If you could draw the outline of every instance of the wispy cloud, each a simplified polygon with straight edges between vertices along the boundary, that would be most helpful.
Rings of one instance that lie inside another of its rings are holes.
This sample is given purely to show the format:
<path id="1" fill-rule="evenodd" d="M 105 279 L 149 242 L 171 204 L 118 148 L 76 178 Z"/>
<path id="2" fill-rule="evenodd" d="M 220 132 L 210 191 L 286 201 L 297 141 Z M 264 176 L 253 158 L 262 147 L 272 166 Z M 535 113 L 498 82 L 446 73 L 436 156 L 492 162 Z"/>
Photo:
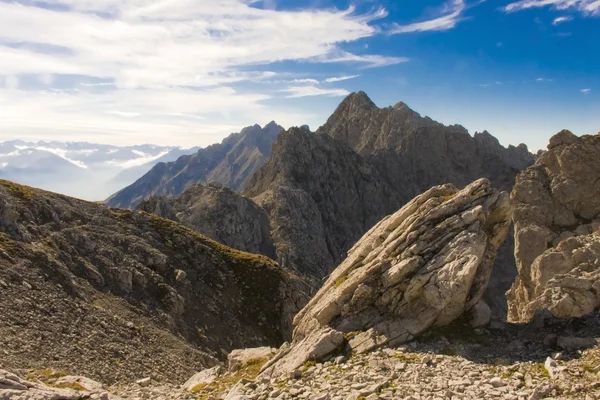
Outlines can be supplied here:
<path id="1" fill-rule="evenodd" d="M 292 86 L 281 91 L 287 93 L 286 98 L 297 98 L 315 96 L 342 97 L 351 93 L 344 89 L 328 89 L 320 88 L 316 86 Z"/>
<path id="2" fill-rule="evenodd" d="M 584 94 L 587 94 L 592 91 L 591 90 L 590 88 L 584 88 L 586 89 L 581 89 L 580 92 Z"/>
<path id="3" fill-rule="evenodd" d="M 536 79 L 536 82 L 552 82 L 555 80 L 553 79 L 540 77 Z"/>
<path id="4" fill-rule="evenodd" d="M 600 0 L 521 0 L 509 4 L 503 8 L 504 11 L 509 12 L 514 12 L 527 9 L 551 6 L 558 10 L 566 10 L 570 9 L 578 11 L 586 15 L 591 15 L 593 16 L 600 15 Z"/>
<path id="5" fill-rule="evenodd" d="M 444 6 L 440 16 L 429 20 L 413 23 L 406 25 L 393 24 L 393 28 L 389 30 L 388 34 L 397 34 L 414 32 L 435 31 L 445 31 L 453 28 L 462 20 L 461 15 L 466 8 L 465 0 L 451 0 Z"/>
<path id="6" fill-rule="evenodd" d="M 573 17 L 569 16 L 560 16 L 562 17 L 558 17 L 553 20 L 553 25 L 557 25 L 565 22 L 572 21 L 573 19 Z"/>
<path id="7" fill-rule="evenodd" d="M 350 75 L 346 76 L 332 77 L 325 79 L 325 82 L 330 83 L 339 82 L 354 79 L 359 77 L 361 75 Z"/>
<path id="8" fill-rule="evenodd" d="M 375 22 L 388 14 L 383 8 L 359 14 L 356 9 L 310 8 L 278 9 L 276 1 L 234 0 L 204 1 L 176 0 L 98 0 L 94 1 L 64 0 L 42 3 L 26 0 L 0 1 L 0 114 L 3 137 L 18 137 L 57 138 L 83 134 L 96 137 L 95 141 L 111 142 L 110 136 L 133 141 L 137 138 L 158 142 L 169 136 L 189 145 L 206 144 L 197 134 L 186 136 L 190 132 L 213 132 L 209 143 L 247 123 L 274 119 L 283 124 L 294 124 L 314 121 L 314 116 L 276 104 L 268 107 L 264 102 L 275 97 L 336 96 L 347 94 L 343 89 L 322 89 L 314 75 L 317 63 L 345 63 L 350 68 L 375 68 L 406 62 L 407 58 L 371 54 L 363 48 L 355 53 L 341 49 L 342 45 L 381 34 Z M 283 61 L 297 63 L 293 74 L 284 71 L 272 72 L 268 66 Z M 283 92 L 252 84 L 272 81 L 291 90 Z M 206 119 L 183 117 L 201 115 Z"/>

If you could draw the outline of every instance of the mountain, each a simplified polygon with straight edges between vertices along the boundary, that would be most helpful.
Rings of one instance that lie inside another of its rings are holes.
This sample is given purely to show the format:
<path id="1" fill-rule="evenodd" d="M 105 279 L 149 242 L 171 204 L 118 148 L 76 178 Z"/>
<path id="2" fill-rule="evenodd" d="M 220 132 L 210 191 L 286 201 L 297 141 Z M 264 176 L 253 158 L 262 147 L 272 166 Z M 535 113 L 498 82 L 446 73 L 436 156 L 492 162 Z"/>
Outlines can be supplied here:
<path id="1" fill-rule="evenodd" d="M 357 154 L 344 144 L 325 135 L 314 134 L 305 128 L 292 128 L 278 136 L 268 162 L 249 179 L 244 194 L 252 198 L 269 213 L 273 239 L 277 249 L 277 258 L 280 264 L 304 276 L 318 281 L 329 274 L 331 268 L 343 258 L 346 250 L 383 216 L 395 211 L 400 205 L 398 198 L 391 187 L 379 177 L 376 171 Z"/>
<path id="2" fill-rule="evenodd" d="M 204 186 L 196 183 L 187 187 L 185 191 L 177 197 L 159 197 L 153 196 L 143 201 L 136 206 L 136 210 L 146 211 L 171 220 L 179 222 L 217 241 L 233 248 L 247 252 L 266 255 L 271 258 L 275 258 L 275 249 L 270 234 L 269 222 L 267 213 L 251 200 L 230 189 L 217 184 L 211 184 Z"/>
<path id="3" fill-rule="evenodd" d="M 279 264 L 311 280 L 317 286 L 341 262 L 352 245 L 379 220 L 395 211 L 411 199 L 436 185 L 450 183 L 460 188 L 480 178 L 488 178 L 496 188 L 508 191 L 512 188 L 516 174 L 535 160 L 524 145 L 504 147 L 487 132 L 470 135 L 461 125 L 445 126 L 426 117 L 421 117 L 402 103 L 383 109 L 379 108 L 361 91 L 347 97 L 323 126 L 313 133 L 305 129 L 294 128 L 278 137 L 269 160 L 248 182 L 244 194 L 252 198 L 268 212 Z M 513 240 L 511 235 L 499 250 L 497 265 L 486 298 L 499 314 L 506 314 L 506 301 L 503 295 L 517 275 L 512 246 Z"/>
<path id="4" fill-rule="evenodd" d="M 116 190 L 135 181 L 159 162 L 173 161 L 182 155 L 194 153 L 198 149 L 187 149 L 149 145 L 142 145 L 123 147 L 82 142 L 39 142 L 10 141 L 0 143 L 0 177 L 17 182 L 90 200 L 104 199 Z"/>
<path id="5" fill-rule="evenodd" d="M 241 189 L 250 175 L 266 162 L 270 154 L 272 143 L 283 128 L 272 121 L 262 128 L 258 125 L 246 127 L 239 133 L 232 134 L 221 142 L 200 150 L 195 154 L 181 157 L 174 162 L 160 163 L 153 168 L 146 174 L 132 184 L 113 195 L 106 202 L 110 207 L 134 208 L 139 202 L 153 195 L 166 196 L 176 196 L 182 193 L 189 184 L 199 183 L 218 182 L 234 190 Z"/>
<path id="6" fill-rule="evenodd" d="M 514 183 L 514 177 L 521 170 L 533 164 L 534 158 L 525 145 L 502 147 L 498 140 L 486 131 L 471 136 L 465 128 L 459 125 L 446 126 L 435 121 L 428 117 L 422 117 L 401 101 L 392 107 L 378 108 L 364 92 L 358 92 L 350 95 L 343 101 L 328 120 L 317 132 L 328 135 L 347 145 L 368 161 L 401 195 L 405 202 L 433 186 L 451 182 L 460 188 L 481 177 L 490 179 L 496 188 L 509 191 Z"/>
<path id="7" fill-rule="evenodd" d="M 291 317 L 298 308 L 295 278 L 266 257 L 237 251 L 209 239 L 182 225 L 145 212 L 115 209 L 1 180 L 0 186 L 0 340 L 3 349 L 2 364 L 8 368 L 55 368 L 102 379 L 105 383 L 130 382 L 145 376 L 174 381 L 190 375 L 203 366 L 212 366 L 234 348 L 281 344 L 290 337 Z"/>

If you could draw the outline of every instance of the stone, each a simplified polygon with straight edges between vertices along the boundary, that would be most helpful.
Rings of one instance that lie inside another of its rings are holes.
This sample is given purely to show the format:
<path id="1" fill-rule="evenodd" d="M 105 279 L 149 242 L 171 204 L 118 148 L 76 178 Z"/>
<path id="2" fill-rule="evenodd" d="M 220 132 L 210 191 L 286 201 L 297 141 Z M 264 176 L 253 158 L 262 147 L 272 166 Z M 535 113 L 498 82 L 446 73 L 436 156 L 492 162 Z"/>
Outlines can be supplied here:
<path id="1" fill-rule="evenodd" d="M 69 384 L 75 383 L 80 385 L 84 388 L 89 391 L 99 391 L 103 389 L 103 384 L 86 377 L 82 376 L 65 376 L 58 379 L 55 383 L 58 384 L 64 383 Z"/>
<path id="2" fill-rule="evenodd" d="M 149 377 L 145 377 L 147 378 L 143 378 L 136 381 L 136 384 L 143 387 L 150 385 L 151 381 L 151 378 Z"/>
<path id="3" fill-rule="evenodd" d="M 228 355 L 228 368 L 229 372 L 234 372 L 236 371 L 245 365 L 250 361 L 255 360 L 262 360 L 266 361 L 272 358 L 276 353 L 277 349 L 269 347 L 261 347 L 257 348 L 240 349 L 234 350 Z"/>
<path id="4" fill-rule="evenodd" d="M 201 371 L 197 373 L 188 379 L 181 387 L 187 391 L 191 391 L 195 387 L 200 384 L 207 385 L 215 381 L 219 377 L 222 370 L 221 366 L 217 365 L 215 367 Z"/>
<path id="5" fill-rule="evenodd" d="M 515 253 L 519 275 L 507 295 L 509 308 L 508 317 L 511 322 L 529 322 L 540 310 L 548 310 L 554 316 L 560 318 L 580 317 L 592 312 L 600 306 L 600 232 L 596 228 L 600 219 L 600 187 L 597 183 L 600 172 L 600 136 L 585 135 L 579 138 L 568 131 L 562 131 L 551 139 L 547 151 L 540 155 L 533 166 L 521 172 L 517 177 L 515 186 L 511 194 L 511 200 L 514 205 Z"/>
<path id="6" fill-rule="evenodd" d="M 492 313 L 490 308 L 484 300 L 480 300 L 474 307 L 470 309 L 468 313 L 469 323 L 473 328 L 481 328 L 486 326 L 490 324 Z"/>
<path id="7" fill-rule="evenodd" d="M 547 357 L 546 362 L 545 360 L 544 366 L 546 370 L 552 379 L 555 380 L 559 379 L 561 376 L 562 370 L 558 365 L 558 364 L 555 360 L 550 357 Z"/>
<path id="8" fill-rule="evenodd" d="M 562 336 L 557 339 L 557 346 L 562 349 L 571 351 L 576 350 L 581 350 L 589 348 L 594 346 L 598 343 L 595 338 L 588 337 L 584 338 L 574 337 L 562 337 Z"/>
<path id="9" fill-rule="evenodd" d="M 349 337 L 349 346 L 358 354 L 387 344 L 396 345 L 406 342 L 433 327 L 447 325 L 478 303 L 486 288 L 496 251 L 506 237 L 510 223 L 510 207 L 507 193 L 495 191 L 488 180 L 481 178 L 460 191 L 450 185 L 437 186 L 419 196 L 395 213 L 385 218 L 356 243 L 348 255 L 306 307 L 297 314 L 294 320 L 295 329 L 291 350 L 284 356 L 275 358 L 271 369 L 284 373 L 297 368 L 310 358 L 309 354 L 317 353 L 316 358 L 323 356 L 337 348 L 343 339 L 342 333 L 356 332 Z"/>
<path id="10" fill-rule="evenodd" d="M 276 377 L 282 374 L 291 373 L 296 371 L 308 361 L 318 360 L 336 350 L 344 342 L 344 337 L 342 333 L 327 327 L 314 331 L 292 346 L 286 347 L 282 347 L 277 355 L 262 368 L 261 373 L 261 377 Z"/>

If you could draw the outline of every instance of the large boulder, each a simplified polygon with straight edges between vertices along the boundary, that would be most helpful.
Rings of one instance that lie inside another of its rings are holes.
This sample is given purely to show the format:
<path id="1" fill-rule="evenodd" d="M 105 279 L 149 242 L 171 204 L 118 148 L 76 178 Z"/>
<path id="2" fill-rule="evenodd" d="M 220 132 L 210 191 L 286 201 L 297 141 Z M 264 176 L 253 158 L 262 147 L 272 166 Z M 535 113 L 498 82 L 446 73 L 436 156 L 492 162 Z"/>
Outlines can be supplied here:
<path id="1" fill-rule="evenodd" d="M 265 373 L 274 374 L 286 373 L 307 360 L 321 357 L 337 348 L 340 344 L 340 337 L 344 334 L 355 352 L 365 352 L 382 345 L 397 345 L 412 339 L 431 328 L 446 325 L 477 304 L 485 291 L 498 248 L 505 239 L 510 225 L 510 209 L 508 193 L 495 191 L 487 179 L 480 179 L 460 191 L 450 184 L 435 187 L 414 199 L 396 213 L 385 218 L 375 226 L 349 251 L 347 259 L 335 270 L 321 289 L 294 320 L 295 327 L 292 345 L 282 350 L 273 363 L 265 368 Z"/>
<path id="2" fill-rule="evenodd" d="M 509 308 L 508 317 L 510 321 L 519 322 L 530 321 L 537 311 L 548 310 L 556 317 L 578 317 L 594 311 L 600 304 L 600 135 L 578 137 L 567 131 L 562 131 L 551 138 L 547 151 L 540 155 L 534 165 L 521 173 L 518 177 L 511 197 L 514 204 L 515 242 L 515 254 L 518 270 L 518 277 L 507 295 Z"/>

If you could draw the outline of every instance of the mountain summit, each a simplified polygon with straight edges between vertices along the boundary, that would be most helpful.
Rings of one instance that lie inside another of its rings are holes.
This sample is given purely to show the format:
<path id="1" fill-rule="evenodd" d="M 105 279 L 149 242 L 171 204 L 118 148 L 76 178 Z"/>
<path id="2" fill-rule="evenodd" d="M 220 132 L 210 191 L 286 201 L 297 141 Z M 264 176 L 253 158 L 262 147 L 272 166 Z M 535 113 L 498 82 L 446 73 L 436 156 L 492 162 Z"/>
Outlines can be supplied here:
<path id="1" fill-rule="evenodd" d="M 190 185 L 196 183 L 207 183 L 216 181 L 234 190 L 241 189 L 250 175 L 266 162 L 270 154 L 271 146 L 277 135 L 284 129 L 273 121 L 263 127 L 256 125 L 244 128 L 238 133 L 231 134 L 219 144 L 215 144 L 200 150 L 195 154 L 181 157 L 174 162 L 164 163 L 159 164 L 135 182 L 112 196 L 107 201 L 107 205 L 115 207 L 130 208 L 134 207 L 141 201 L 153 195 L 169 195 L 176 196 L 180 194 Z"/>

